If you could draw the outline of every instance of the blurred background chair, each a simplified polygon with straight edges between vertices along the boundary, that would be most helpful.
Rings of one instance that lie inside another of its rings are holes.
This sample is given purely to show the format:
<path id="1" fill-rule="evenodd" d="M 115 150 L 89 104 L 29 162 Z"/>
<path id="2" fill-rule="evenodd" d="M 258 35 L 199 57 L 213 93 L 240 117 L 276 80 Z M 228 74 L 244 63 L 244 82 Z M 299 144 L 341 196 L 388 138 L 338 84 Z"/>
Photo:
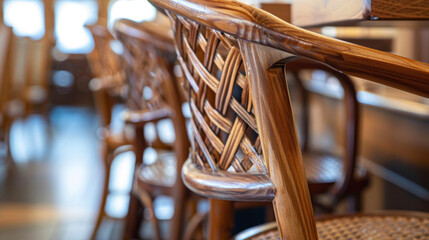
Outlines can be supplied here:
<path id="1" fill-rule="evenodd" d="M 294 89 L 298 90 L 300 104 L 294 104 L 294 106 L 299 105 L 299 109 L 294 108 L 294 113 L 300 113 L 300 117 L 295 115 L 295 119 L 297 119 L 300 132 L 301 148 L 303 152 L 303 159 L 313 205 L 321 209 L 322 211 L 333 212 L 338 204 L 345 198 L 349 197 L 349 212 L 353 212 L 360 211 L 362 206 L 361 201 L 361 197 L 362 191 L 369 185 L 369 177 L 365 168 L 357 162 L 359 143 L 360 107 L 357 99 L 357 95 L 355 87 L 352 81 L 347 75 L 341 74 L 323 65 L 301 59 L 298 61 L 294 61 L 288 64 L 287 71 L 295 84 Z M 339 82 L 343 90 L 343 105 L 342 112 L 345 131 L 340 131 L 344 134 L 341 155 L 335 155 L 335 149 L 316 149 L 311 146 L 311 126 L 310 121 L 318 121 L 325 116 L 323 114 L 318 116 L 310 115 L 310 93 L 307 87 L 314 71 L 322 71 L 326 74 L 325 78 L 331 80 L 332 77 Z M 310 80 L 303 78 L 310 75 Z"/>
<path id="2" fill-rule="evenodd" d="M 90 88 L 93 92 L 96 106 L 100 118 L 101 126 L 100 133 L 103 144 L 102 151 L 104 170 L 104 181 L 100 206 L 98 215 L 91 239 L 95 239 L 100 228 L 103 218 L 108 217 L 106 210 L 106 204 L 108 196 L 110 192 L 109 187 L 112 164 L 116 156 L 127 151 L 132 151 L 133 135 L 126 131 L 126 126 L 121 129 L 114 129 L 112 122 L 112 117 L 118 118 L 119 116 L 111 116 L 116 104 L 123 104 L 125 100 L 127 90 L 125 86 L 125 74 L 123 70 L 123 65 L 119 55 L 113 51 L 114 41 L 116 41 L 108 31 L 105 20 L 101 19 L 99 23 L 86 27 L 90 30 L 94 40 L 94 49 L 88 56 L 89 62 L 95 78 L 90 81 Z"/>
<path id="3" fill-rule="evenodd" d="M 173 22 L 180 63 L 189 83 L 189 92 L 192 117 L 192 131 L 195 141 L 191 158 L 185 164 L 182 171 L 185 184 L 193 191 L 211 198 L 226 200 L 265 200 L 273 202 L 279 230 L 266 234 L 266 229 L 253 229 L 239 236 L 240 239 L 265 239 L 269 238 L 318 239 L 302 157 L 295 126 L 284 72 L 286 64 L 298 58 L 294 54 L 332 65 L 344 71 L 388 84 L 428 97 L 428 83 L 423 83 L 423 89 L 418 88 L 422 82 L 418 79 L 429 77 L 429 66 L 409 59 L 404 60 L 398 57 L 319 36 L 288 24 L 260 10 L 238 2 L 228 1 L 214 3 L 209 1 L 170 2 L 161 0 L 152 0 L 153 5 L 165 9 Z M 420 238 L 427 235 L 423 229 L 429 218 L 427 213 L 391 213 L 381 214 L 346 215 L 340 218 L 329 217 L 318 225 L 320 235 L 325 237 L 354 235 L 368 237 L 368 229 L 380 228 L 370 234 L 381 237 L 387 230 L 391 236 L 411 236 L 416 233 Z M 211 201 L 209 239 L 227 239 L 231 221 L 231 205 L 224 201 Z M 349 50 L 337 53 L 335 48 L 325 47 L 330 44 Z M 396 67 L 409 69 L 407 73 L 397 70 L 390 76 L 391 70 Z M 360 59 L 351 65 L 347 57 Z M 213 71 L 210 64 L 216 65 L 222 72 Z M 302 49 L 299 43 L 315 47 Z M 338 223 L 344 230 L 336 231 Z M 406 227 L 404 232 L 396 226 Z M 348 78 L 337 72 L 340 78 Z M 396 83 L 383 80 L 389 78 Z M 331 56 L 346 55 L 339 58 Z"/>
<path id="4" fill-rule="evenodd" d="M 185 214 L 189 195 L 181 180 L 180 169 L 188 155 L 189 141 L 186 130 L 185 121 L 182 111 L 182 105 L 184 100 L 179 91 L 179 81 L 174 72 L 176 60 L 170 26 L 161 15 L 154 21 L 150 22 L 137 23 L 127 20 L 120 20 L 113 25 L 116 38 L 120 40 L 124 47 L 124 57 L 126 64 L 128 85 L 130 90 L 127 102 L 128 110 L 124 115 L 126 122 L 135 126 L 136 139 L 135 141 L 136 169 L 134 177 L 133 192 L 135 197 L 131 198 L 125 228 L 124 239 L 139 238 L 139 231 L 142 218 L 144 217 L 152 223 L 152 234 L 151 239 L 182 239 L 183 229 L 186 224 Z M 162 225 L 154 202 L 158 196 L 168 196 L 172 198 L 174 203 L 174 211 L 168 228 Z M 137 199 L 141 202 L 144 212 L 139 205 Z"/>
<path id="5" fill-rule="evenodd" d="M 10 130 L 12 123 L 12 117 L 7 107 L 10 99 L 9 98 L 8 89 L 9 89 L 11 77 L 10 78 L 11 70 L 11 60 L 10 62 L 12 51 L 11 52 L 13 37 L 12 29 L 4 25 L 2 20 L 0 23 L 0 38 L 1 36 L 0 45 L 0 121 L 0 137 L 4 153 L 4 163 L 9 170 L 13 165 L 13 161 L 11 153 L 10 144 Z"/>

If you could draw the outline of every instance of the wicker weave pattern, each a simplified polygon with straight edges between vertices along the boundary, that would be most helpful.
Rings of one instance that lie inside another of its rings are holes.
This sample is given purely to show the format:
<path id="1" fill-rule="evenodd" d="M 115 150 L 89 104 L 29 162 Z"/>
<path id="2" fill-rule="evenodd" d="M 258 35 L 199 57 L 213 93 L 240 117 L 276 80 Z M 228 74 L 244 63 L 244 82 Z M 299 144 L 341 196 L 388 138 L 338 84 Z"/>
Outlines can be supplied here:
<path id="1" fill-rule="evenodd" d="M 429 218 L 406 216 L 367 216 L 358 216 L 340 217 L 317 222 L 318 235 L 320 240 L 337 240 L 360 239 L 364 240 L 371 239 L 408 239 L 412 240 L 423 239 L 429 239 Z M 276 230 L 271 230 L 254 236 L 249 239 L 256 240 L 269 240 L 280 239 L 279 232 Z"/>
<path id="2" fill-rule="evenodd" d="M 180 63 L 187 80 L 186 86 L 192 115 L 191 125 L 194 139 L 194 149 L 192 159 L 196 164 L 204 169 L 214 171 L 225 170 L 239 172 L 251 172 L 266 173 L 266 168 L 262 160 L 262 151 L 252 106 L 252 99 L 249 93 L 249 88 L 242 62 L 242 58 L 236 40 L 224 34 L 197 24 L 168 12 L 170 18 L 174 24 L 175 39 Z"/>
<path id="3" fill-rule="evenodd" d="M 159 61 L 160 58 L 156 49 L 146 44 L 139 41 L 138 39 L 124 35 L 119 35 L 118 37 L 124 46 L 124 57 L 127 64 L 127 78 L 130 88 L 129 93 L 128 104 L 130 108 L 150 111 L 162 108 L 168 106 L 164 94 L 163 88 L 165 87 L 164 84 L 168 84 L 166 80 L 166 74 L 164 74 L 165 68 L 163 70 Z"/>

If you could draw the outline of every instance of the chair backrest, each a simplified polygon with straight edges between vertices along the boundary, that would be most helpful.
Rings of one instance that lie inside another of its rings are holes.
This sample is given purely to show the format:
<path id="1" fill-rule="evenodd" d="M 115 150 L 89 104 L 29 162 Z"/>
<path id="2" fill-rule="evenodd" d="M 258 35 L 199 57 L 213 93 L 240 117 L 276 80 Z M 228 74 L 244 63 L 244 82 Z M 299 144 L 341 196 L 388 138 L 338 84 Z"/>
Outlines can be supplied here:
<path id="1" fill-rule="evenodd" d="M 196 144 L 193 149 L 192 164 L 183 168 L 184 181 L 192 190 L 209 197 L 242 200 L 244 195 L 249 200 L 264 199 L 273 201 L 277 222 L 282 239 L 318 239 L 297 136 L 284 72 L 287 63 L 299 58 L 307 58 L 329 66 L 344 73 L 357 76 L 424 96 L 429 96 L 429 66 L 419 62 L 325 37 L 293 26 L 263 11 L 234 0 L 148 0 L 157 7 L 164 9 L 174 23 L 175 38 L 178 57 L 189 83 L 189 94 L 192 113 L 192 129 Z M 196 180 L 201 174 L 206 176 Z M 256 169 L 255 173 L 247 170 Z M 239 171 L 234 173 L 226 170 Z"/>
<path id="2" fill-rule="evenodd" d="M 117 53 L 112 50 L 112 47 L 114 39 L 108 30 L 107 27 L 102 24 L 96 24 L 92 25 L 86 26 L 90 31 L 93 37 L 94 43 L 94 48 L 92 52 L 88 54 L 88 57 L 91 69 L 93 73 L 97 78 L 109 77 L 113 78 L 110 81 L 118 81 L 122 84 L 123 79 L 121 76 L 122 70 L 121 61 Z M 105 81 L 109 81 L 108 79 L 105 79 Z"/>
<path id="3" fill-rule="evenodd" d="M 88 54 L 88 58 L 91 69 L 95 77 L 90 83 L 90 87 L 94 94 L 95 103 L 100 116 L 102 126 L 108 126 L 111 122 L 112 109 L 115 102 L 114 97 L 118 94 L 116 89 L 120 90 L 125 81 L 122 67 L 121 60 L 118 54 L 114 52 L 112 48 L 114 39 L 101 19 L 100 23 L 88 26 L 87 27 L 90 31 L 93 37 L 94 43 L 94 48 L 92 52 Z"/>
<path id="4" fill-rule="evenodd" d="M 124 59 L 126 63 L 127 73 L 127 83 L 129 87 L 129 95 L 127 101 L 127 106 L 142 116 L 146 114 L 148 122 L 156 123 L 160 120 L 167 118 L 171 119 L 175 135 L 175 140 L 173 145 L 178 163 L 177 167 L 179 171 L 181 166 L 188 154 L 189 142 L 187 135 L 185 119 L 182 113 L 182 99 L 179 89 L 179 84 L 174 71 L 174 67 L 176 63 L 176 58 L 173 40 L 169 25 L 163 26 L 155 22 L 149 22 L 137 23 L 126 19 L 122 19 L 114 23 L 115 37 L 124 45 Z M 162 144 L 158 134 L 151 144 Z M 180 175 L 176 180 L 181 181 Z"/>
<path id="5" fill-rule="evenodd" d="M 11 48 L 13 36 L 12 29 L 4 25 L 1 20 L 0 25 L 0 112 L 3 112 L 4 108 L 4 104 L 8 99 L 8 88 L 10 87 L 11 73 L 10 69 L 11 67 L 11 60 L 10 62 L 11 54 Z"/>

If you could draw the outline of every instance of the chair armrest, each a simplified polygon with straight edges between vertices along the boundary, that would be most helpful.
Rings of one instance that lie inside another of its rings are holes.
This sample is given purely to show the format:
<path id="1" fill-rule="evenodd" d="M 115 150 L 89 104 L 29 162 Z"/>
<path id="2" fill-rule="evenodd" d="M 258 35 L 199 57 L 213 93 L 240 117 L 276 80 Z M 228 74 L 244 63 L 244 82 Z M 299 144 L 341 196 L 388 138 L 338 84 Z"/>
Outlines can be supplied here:
<path id="1" fill-rule="evenodd" d="M 142 125 L 149 122 L 155 122 L 163 119 L 170 118 L 172 114 L 170 109 L 168 108 L 160 108 L 162 109 L 152 110 L 154 111 L 146 110 L 125 110 L 121 115 L 125 122 L 129 124 L 136 125 Z"/>

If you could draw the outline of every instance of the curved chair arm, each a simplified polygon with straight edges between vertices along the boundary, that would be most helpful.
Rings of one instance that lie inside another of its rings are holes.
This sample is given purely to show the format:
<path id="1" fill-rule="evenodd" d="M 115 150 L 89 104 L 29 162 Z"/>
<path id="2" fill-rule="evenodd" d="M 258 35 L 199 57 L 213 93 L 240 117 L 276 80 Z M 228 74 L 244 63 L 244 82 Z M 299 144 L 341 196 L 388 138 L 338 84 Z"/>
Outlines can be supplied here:
<path id="1" fill-rule="evenodd" d="M 175 52 L 174 48 L 173 35 L 170 28 L 166 27 L 160 27 L 160 25 L 152 22 L 137 23 L 133 21 L 126 19 L 120 19 L 115 22 L 113 27 L 115 35 L 121 34 L 125 34 L 132 38 L 140 40 L 140 41 L 149 43 L 153 45 L 158 49 L 168 52 L 174 53 Z M 170 31 L 164 31 L 168 28 Z"/>
<path id="2" fill-rule="evenodd" d="M 194 192 L 204 196 L 215 197 L 219 199 L 235 201 L 272 201 L 275 194 L 275 188 L 273 184 L 270 180 L 267 174 L 248 174 L 250 173 L 243 174 L 224 171 L 214 172 L 209 172 L 199 169 L 188 159 L 184 164 L 182 168 L 182 178 L 186 186 Z"/>
<path id="3" fill-rule="evenodd" d="M 234 0 L 220 0 L 216 1 L 206 0 L 188 0 L 186 4 L 179 0 L 166 1 L 162 0 L 150 0 L 151 3 L 158 7 L 171 9 L 178 14 L 197 21 L 207 26 L 229 34 L 240 39 L 257 43 L 287 52 L 294 55 L 311 59 L 328 65 L 347 74 L 360 77 L 429 98 L 429 65 L 421 62 L 364 47 L 331 38 L 296 27 L 266 12 Z"/>
<path id="4" fill-rule="evenodd" d="M 360 107 L 358 101 L 355 87 L 351 79 L 346 75 L 337 71 L 330 67 L 316 62 L 303 59 L 297 59 L 286 64 L 286 69 L 296 72 L 303 70 L 321 70 L 326 72 L 337 78 L 343 89 L 344 93 L 345 125 L 344 163 L 342 179 L 336 183 L 333 189 L 333 193 L 341 198 L 346 194 L 354 178 L 358 148 L 360 123 L 359 119 L 360 111 Z M 295 76 L 300 84 L 303 85 L 302 81 L 299 76 Z M 304 109 L 304 111 L 308 111 L 308 109 Z M 300 87 L 304 89 L 304 86 Z"/>
<path id="5" fill-rule="evenodd" d="M 155 110 L 126 110 L 122 112 L 121 116 L 124 120 L 126 123 L 134 125 L 143 125 L 146 123 L 151 122 L 155 122 L 164 119 L 169 118 L 173 115 L 170 109 L 165 107 L 166 108 L 162 108 Z"/>

